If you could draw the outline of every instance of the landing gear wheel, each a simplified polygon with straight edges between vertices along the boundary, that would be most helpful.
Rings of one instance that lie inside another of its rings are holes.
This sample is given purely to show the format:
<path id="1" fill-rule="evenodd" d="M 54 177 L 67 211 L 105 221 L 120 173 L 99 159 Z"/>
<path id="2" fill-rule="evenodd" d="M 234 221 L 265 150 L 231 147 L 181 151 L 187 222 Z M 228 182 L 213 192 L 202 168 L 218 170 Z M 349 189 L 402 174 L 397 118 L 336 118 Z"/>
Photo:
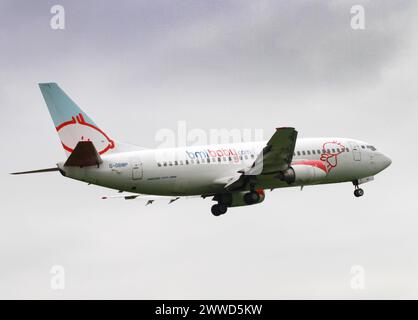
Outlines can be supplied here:
<path id="1" fill-rule="evenodd" d="M 244 200 L 246 204 L 254 204 L 260 201 L 260 196 L 257 192 L 253 191 L 249 192 L 244 195 Z"/>
<path id="2" fill-rule="evenodd" d="M 355 197 L 360 197 L 364 195 L 364 190 L 360 188 L 358 188 L 354 190 L 354 193 Z"/>
<path id="3" fill-rule="evenodd" d="M 226 213 L 227 211 L 227 206 L 223 204 L 218 204 L 218 209 L 221 214 L 222 215 Z"/>
<path id="4" fill-rule="evenodd" d="M 219 216 L 225 214 L 227 211 L 227 206 L 226 206 L 222 204 L 216 204 L 211 207 L 211 211 L 214 216 Z"/>

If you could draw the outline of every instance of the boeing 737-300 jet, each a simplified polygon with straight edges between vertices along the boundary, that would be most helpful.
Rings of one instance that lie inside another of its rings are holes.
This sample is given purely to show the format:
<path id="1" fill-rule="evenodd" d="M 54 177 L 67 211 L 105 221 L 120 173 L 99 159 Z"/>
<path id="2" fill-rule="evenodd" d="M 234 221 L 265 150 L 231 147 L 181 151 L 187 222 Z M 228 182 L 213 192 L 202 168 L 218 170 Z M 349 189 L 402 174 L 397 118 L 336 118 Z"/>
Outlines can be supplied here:
<path id="1" fill-rule="evenodd" d="M 278 188 L 348 182 L 353 183 L 355 197 L 363 196 L 364 192 L 358 185 L 373 180 L 374 176 L 389 166 L 392 160 L 369 143 L 353 139 L 330 137 L 297 139 L 297 131 L 290 127 L 278 128 L 267 142 L 258 142 L 199 146 L 164 149 L 148 149 L 129 146 L 114 140 L 107 132 L 103 130 L 84 112 L 54 83 L 44 83 L 39 85 L 43 96 L 68 159 L 52 168 L 12 173 L 19 174 L 58 171 L 66 177 L 118 190 L 122 194 L 104 198 L 119 197 L 127 199 L 144 199 L 147 205 L 158 199 L 165 199 L 171 203 L 181 198 L 194 197 L 210 198 L 216 202 L 211 209 L 214 216 L 225 214 L 228 208 L 257 204 L 265 200 L 265 190 Z"/>

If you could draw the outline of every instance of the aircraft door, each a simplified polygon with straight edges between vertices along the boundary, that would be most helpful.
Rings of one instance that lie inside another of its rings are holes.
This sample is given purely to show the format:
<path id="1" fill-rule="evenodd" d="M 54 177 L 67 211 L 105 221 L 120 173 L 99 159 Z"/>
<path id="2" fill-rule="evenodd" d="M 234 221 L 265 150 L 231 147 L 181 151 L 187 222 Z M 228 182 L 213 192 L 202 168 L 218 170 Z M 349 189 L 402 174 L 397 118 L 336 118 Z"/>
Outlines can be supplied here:
<path id="1" fill-rule="evenodd" d="M 132 160 L 132 178 L 133 180 L 137 180 L 142 179 L 143 175 L 143 170 L 142 163 L 140 160 L 136 159 L 134 160 Z"/>
<path id="2" fill-rule="evenodd" d="M 351 145 L 352 150 L 353 158 L 355 161 L 360 161 L 361 159 L 361 152 L 359 147 L 357 143 L 352 142 Z"/>

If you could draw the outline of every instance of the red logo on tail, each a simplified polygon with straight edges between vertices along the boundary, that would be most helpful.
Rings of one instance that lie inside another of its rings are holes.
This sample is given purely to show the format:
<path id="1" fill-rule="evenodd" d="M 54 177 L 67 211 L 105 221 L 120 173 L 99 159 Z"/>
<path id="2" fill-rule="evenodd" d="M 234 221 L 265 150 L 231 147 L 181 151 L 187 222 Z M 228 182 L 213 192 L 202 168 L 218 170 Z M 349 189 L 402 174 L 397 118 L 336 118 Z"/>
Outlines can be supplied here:
<path id="1" fill-rule="evenodd" d="M 81 113 L 69 120 L 63 123 L 56 127 L 58 133 L 61 140 L 63 146 L 65 150 L 71 153 L 79 141 L 92 141 L 98 151 L 99 154 L 104 154 L 109 150 L 115 147 L 114 141 L 109 138 L 101 129 L 92 124 L 86 122 L 82 114 Z"/>

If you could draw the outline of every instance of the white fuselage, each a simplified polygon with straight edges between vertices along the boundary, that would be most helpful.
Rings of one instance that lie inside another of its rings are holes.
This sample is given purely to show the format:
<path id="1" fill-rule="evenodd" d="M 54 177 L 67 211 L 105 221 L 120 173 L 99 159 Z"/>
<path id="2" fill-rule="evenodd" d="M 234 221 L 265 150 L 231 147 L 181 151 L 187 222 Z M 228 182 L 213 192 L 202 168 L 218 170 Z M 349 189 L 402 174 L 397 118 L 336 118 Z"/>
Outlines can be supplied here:
<path id="1" fill-rule="evenodd" d="M 372 180 L 375 175 L 390 165 L 391 160 L 372 146 L 359 140 L 329 137 L 300 139 L 294 127 L 278 127 L 267 142 L 238 143 L 164 149 L 141 149 L 115 141 L 83 111 L 75 103 L 56 83 L 40 83 L 39 86 L 53 121 L 62 145 L 68 157 L 66 161 L 57 164 L 58 167 L 18 172 L 12 174 L 24 174 L 57 171 L 70 178 L 122 191 L 135 193 L 109 196 L 112 198 L 139 199 L 147 200 L 146 204 L 150 204 L 158 198 L 169 198 L 169 204 L 183 196 L 213 196 L 212 200 L 218 202 L 211 207 L 212 215 L 217 216 L 225 214 L 228 208 L 257 204 L 264 201 L 266 189 L 345 182 L 352 182 L 354 186 L 354 197 L 362 197 L 365 191 L 358 185 Z"/>
<path id="2" fill-rule="evenodd" d="M 102 156 L 103 163 L 97 167 L 93 166 L 81 168 L 75 167 L 64 167 L 62 163 L 57 164 L 67 177 L 119 190 L 144 194 L 172 196 L 201 195 L 213 195 L 225 192 L 225 179 L 240 174 L 237 172 L 251 166 L 266 144 L 266 142 L 254 142 L 231 144 L 200 146 L 166 149 L 148 149 L 137 151 L 111 154 Z M 281 181 L 275 173 L 259 176 L 256 188 L 270 189 L 295 186 L 356 181 L 373 176 L 387 167 L 390 163 L 390 159 L 367 143 L 352 139 L 332 138 L 306 138 L 297 139 L 295 150 L 291 166 L 296 170 L 296 176 L 301 177 L 291 184 Z"/>

